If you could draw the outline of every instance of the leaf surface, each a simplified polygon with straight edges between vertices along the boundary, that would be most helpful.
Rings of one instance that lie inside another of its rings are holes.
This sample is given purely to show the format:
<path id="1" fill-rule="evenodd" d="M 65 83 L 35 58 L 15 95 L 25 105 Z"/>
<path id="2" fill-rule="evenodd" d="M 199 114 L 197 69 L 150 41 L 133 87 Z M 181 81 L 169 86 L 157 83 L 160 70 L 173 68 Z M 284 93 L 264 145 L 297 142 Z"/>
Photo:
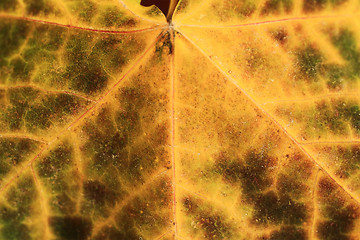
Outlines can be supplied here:
<path id="1" fill-rule="evenodd" d="M 256 0 L 252 1 L 188 0 L 172 1 L 169 8 L 175 8 L 172 22 L 168 23 L 158 8 L 140 6 L 139 1 L 43 0 L 3 0 L 0 6 L 0 239 L 350 239 L 359 239 L 360 233 L 360 91 L 359 0 L 326 1 Z"/>

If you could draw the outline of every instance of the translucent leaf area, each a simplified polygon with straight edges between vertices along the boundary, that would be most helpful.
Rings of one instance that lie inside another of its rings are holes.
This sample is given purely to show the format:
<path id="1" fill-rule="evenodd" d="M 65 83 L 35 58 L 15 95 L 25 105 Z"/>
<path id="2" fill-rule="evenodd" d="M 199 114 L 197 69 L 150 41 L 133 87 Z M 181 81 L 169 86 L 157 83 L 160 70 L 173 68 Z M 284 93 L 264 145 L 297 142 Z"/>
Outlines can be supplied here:
<path id="1" fill-rule="evenodd" d="M 172 1 L 169 8 L 175 8 L 170 24 L 156 6 L 142 7 L 139 0 L 0 0 L 0 239 L 133 240 L 253 239 L 284 240 L 322 239 L 329 240 L 360 240 L 360 1 L 354 0 L 188 0 Z"/>

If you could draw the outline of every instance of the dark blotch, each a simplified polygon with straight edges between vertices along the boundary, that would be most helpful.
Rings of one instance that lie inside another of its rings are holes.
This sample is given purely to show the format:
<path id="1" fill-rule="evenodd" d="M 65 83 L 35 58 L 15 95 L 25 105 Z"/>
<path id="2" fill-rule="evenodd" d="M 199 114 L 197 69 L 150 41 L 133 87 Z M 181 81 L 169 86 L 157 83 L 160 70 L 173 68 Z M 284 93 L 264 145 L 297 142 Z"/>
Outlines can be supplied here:
<path id="1" fill-rule="evenodd" d="M 0 176 L 3 176 L 11 170 L 11 168 L 26 160 L 30 153 L 34 150 L 37 145 L 37 144 L 30 140 L 24 139 L 18 140 L 20 139 L 0 139 Z"/>
<path id="2" fill-rule="evenodd" d="M 205 238 L 208 239 L 225 239 L 229 236 L 228 228 L 220 216 L 209 213 L 203 213 L 198 216 L 198 223 L 201 227 L 205 233 Z"/>
<path id="3" fill-rule="evenodd" d="M 54 234 L 60 238 L 60 239 L 73 240 L 84 240 L 88 239 L 91 233 L 92 229 L 92 223 L 89 219 L 81 217 L 73 216 L 66 216 L 64 217 L 50 217 L 49 219 L 49 223 L 54 232 Z"/>
<path id="4" fill-rule="evenodd" d="M 282 44 L 282 45 L 286 43 L 288 39 L 288 35 L 287 31 L 283 28 L 279 28 L 279 29 L 273 32 L 272 33 L 273 38 L 281 44 Z"/>
<path id="5" fill-rule="evenodd" d="M 106 190 L 106 186 L 100 182 L 98 181 L 88 181 L 84 183 L 84 191 L 85 197 L 96 202 L 98 204 L 103 205 L 105 200 L 105 195 L 107 191 Z"/>
<path id="6" fill-rule="evenodd" d="M 322 239 L 329 240 L 347 240 L 351 238 L 347 235 L 354 227 L 354 222 L 358 216 L 355 214 L 355 210 L 351 207 L 343 207 L 335 205 L 330 205 L 325 208 L 326 216 L 329 220 L 319 223 L 317 227 L 318 236 Z"/>
<path id="7" fill-rule="evenodd" d="M 88 33 L 84 34 L 75 35 L 71 36 L 66 47 L 67 51 L 66 56 L 68 60 L 68 65 L 65 71 L 64 77 L 70 80 L 70 84 L 72 88 L 79 91 L 87 93 L 94 93 L 99 91 L 106 87 L 107 82 L 109 77 L 103 68 L 99 58 L 96 54 L 92 54 L 89 48 L 89 43 L 91 43 L 93 39 L 93 35 Z"/>
<path id="8" fill-rule="evenodd" d="M 351 123 L 352 127 L 358 131 L 359 133 L 360 131 L 360 109 L 358 105 L 353 105 L 355 106 L 350 107 L 349 112 L 349 114 L 351 118 Z"/>
<path id="9" fill-rule="evenodd" d="M 292 0 L 268 0 L 265 4 L 264 8 L 262 10 L 262 14 L 277 13 L 279 13 L 283 8 L 285 11 L 286 12 L 290 12 L 291 9 L 293 4 Z"/>
<path id="10" fill-rule="evenodd" d="M 268 239 L 271 240 L 304 240 L 306 239 L 306 235 L 304 230 L 300 228 L 296 228 L 295 226 L 283 226 L 285 227 L 281 227 L 281 229 L 272 233 Z"/>
<path id="11" fill-rule="evenodd" d="M 251 196 L 255 194 L 260 191 L 262 191 L 271 185 L 271 179 L 269 178 L 267 170 L 269 167 L 274 165 L 275 160 L 271 158 L 264 154 L 260 154 L 252 151 L 246 155 L 244 163 L 234 158 L 227 156 L 226 153 L 222 153 L 217 160 L 216 167 L 215 171 L 223 175 L 223 178 L 227 181 L 233 184 L 241 183 L 243 190 L 246 195 Z"/>
<path id="12" fill-rule="evenodd" d="M 300 180 L 298 175 L 290 175 L 279 174 L 277 184 L 277 188 L 280 194 L 290 194 L 297 197 L 301 195 L 304 188 L 302 185 L 301 180 Z"/>
<path id="13" fill-rule="evenodd" d="M 141 3 L 139 3 L 143 6 L 150 6 L 154 5 L 158 7 L 163 13 L 166 17 L 167 16 L 169 9 L 170 5 L 170 1 L 156 0 L 141 0 Z"/>
<path id="14" fill-rule="evenodd" d="M 334 184 L 329 179 L 325 178 L 321 178 L 318 184 L 319 188 L 319 191 L 320 197 L 325 198 L 329 197 L 333 192 L 336 188 Z"/>
<path id="15" fill-rule="evenodd" d="M 348 0 L 304 0 L 303 7 L 304 11 L 307 12 L 313 12 L 323 10 L 328 4 L 334 7 L 338 6 L 347 1 Z"/>
<path id="16" fill-rule="evenodd" d="M 213 240 L 218 239 L 231 239 L 232 236 L 231 231 L 231 226 L 226 222 L 225 218 L 216 213 L 209 207 L 200 202 L 198 202 L 190 197 L 186 197 L 181 201 L 186 210 L 188 215 L 192 217 L 197 225 L 195 229 L 200 229 L 203 231 L 205 239 L 209 239 Z"/>
<path id="17" fill-rule="evenodd" d="M 94 240 L 112 240 L 116 239 L 120 240 L 124 239 L 133 240 L 137 240 L 142 239 L 136 232 L 134 228 L 128 229 L 125 230 L 127 231 L 121 231 L 114 227 L 104 227 L 104 228 L 100 230 L 98 234 L 94 237 Z"/>
<path id="18" fill-rule="evenodd" d="M 197 206 L 190 197 L 185 197 L 182 202 L 182 203 L 184 207 L 188 214 L 189 213 L 193 213 L 197 210 Z"/>
<path id="19" fill-rule="evenodd" d="M 57 178 L 59 174 L 69 167 L 73 159 L 73 149 L 67 144 L 62 144 L 56 148 L 55 149 L 50 151 L 50 153 L 39 162 L 37 166 L 38 170 L 39 176 L 45 178 Z"/>
<path id="20" fill-rule="evenodd" d="M 262 153 L 258 153 L 254 151 L 250 151 L 246 156 L 244 161 L 240 161 L 235 158 L 232 158 L 223 153 L 217 159 L 215 171 L 223 176 L 224 180 L 235 185 L 241 184 L 242 190 L 247 199 L 246 198 L 247 203 L 254 205 L 255 210 L 253 219 L 256 223 L 263 224 L 294 224 L 299 225 L 303 223 L 306 217 L 306 208 L 304 204 L 295 201 L 289 196 L 288 192 L 281 189 L 281 187 L 286 187 L 287 185 L 294 184 L 290 181 L 286 181 L 283 178 L 283 184 L 280 188 L 279 194 L 272 191 L 264 193 L 268 187 L 270 187 L 272 183 L 271 175 L 269 168 L 276 164 L 276 159 L 272 158 L 267 155 Z"/>
<path id="21" fill-rule="evenodd" d="M 33 15 L 39 15 L 41 14 L 48 15 L 48 14 L 53 12 L 54 10 L 52 6 L 50 5 L 48 1 L 40 0 L 24 0 L 24 1 L 26 5 L 26 10 L 28 14 Z"/>
<path id="22" fill-rule="evenodd" d="M 326 7 L 327 0 L 304 0 L 303 4 L 303 8 L 305 12 L 312 12 L 316 11 L 321 10 Z"/>
<path id="23" fill-rule="evenodd" d="M 302 203 L 298 203 L 294 201 L 287 195 L 277 195 L 275 192 L 271 191 L 264 194 L 260 194 L 256 197 L 255 202 L 255 213 L 254 218 L 256 222 L 261 223 L 289 224 L 293 225 L 294 224 L 299 225 L 303 223 L 306 217 L 306 206 Z"/>
<path id="24" fill-rule="evenodd" d="M 16 0 L 1 0 L 0 3 L 0 10 L 11 11 L 11 10 L 15 10 L 18 5 L 18 1 Z"/>

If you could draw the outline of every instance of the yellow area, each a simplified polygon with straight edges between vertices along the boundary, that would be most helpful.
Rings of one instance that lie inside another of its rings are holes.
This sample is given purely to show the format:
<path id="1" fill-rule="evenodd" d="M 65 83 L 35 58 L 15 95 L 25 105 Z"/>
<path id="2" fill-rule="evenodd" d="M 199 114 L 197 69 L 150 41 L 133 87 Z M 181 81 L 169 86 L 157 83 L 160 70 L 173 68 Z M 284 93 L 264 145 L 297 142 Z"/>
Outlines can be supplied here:
<path id="1" fill-rule="evenodd" d="M 320 2 L 315 1 L 231 0 L 179 0 L 172 23 L 167 24 L 164 15 L 155 7 L 142 8 L 138 0 L 74 1 L 45 1 L 21 0 L 10 3 L 0 3 L 0 48 L 0 150 L 0 239 L 275 239 L 283 239 L 290 235 L 295 239 L 357 239 L 360 235 L 360 117 L 360 41 L 359 0 Z"/>

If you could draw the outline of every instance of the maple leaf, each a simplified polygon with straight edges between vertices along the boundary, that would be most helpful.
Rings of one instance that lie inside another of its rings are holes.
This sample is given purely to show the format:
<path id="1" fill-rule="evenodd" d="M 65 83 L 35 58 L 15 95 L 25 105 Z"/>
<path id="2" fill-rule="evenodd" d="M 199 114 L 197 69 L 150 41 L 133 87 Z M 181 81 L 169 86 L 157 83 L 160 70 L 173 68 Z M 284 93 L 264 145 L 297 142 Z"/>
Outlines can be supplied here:
<path id="1" fill-rule="evenodd" d="M 170 1 L 166 18 L 156 6 L 142 7 L 139 0 L 0 0 L 0 239 L 327 239 L 360 239 L 360 90 L 359 1 L 355 0 L 227 0 L 190 0 Z"/>

